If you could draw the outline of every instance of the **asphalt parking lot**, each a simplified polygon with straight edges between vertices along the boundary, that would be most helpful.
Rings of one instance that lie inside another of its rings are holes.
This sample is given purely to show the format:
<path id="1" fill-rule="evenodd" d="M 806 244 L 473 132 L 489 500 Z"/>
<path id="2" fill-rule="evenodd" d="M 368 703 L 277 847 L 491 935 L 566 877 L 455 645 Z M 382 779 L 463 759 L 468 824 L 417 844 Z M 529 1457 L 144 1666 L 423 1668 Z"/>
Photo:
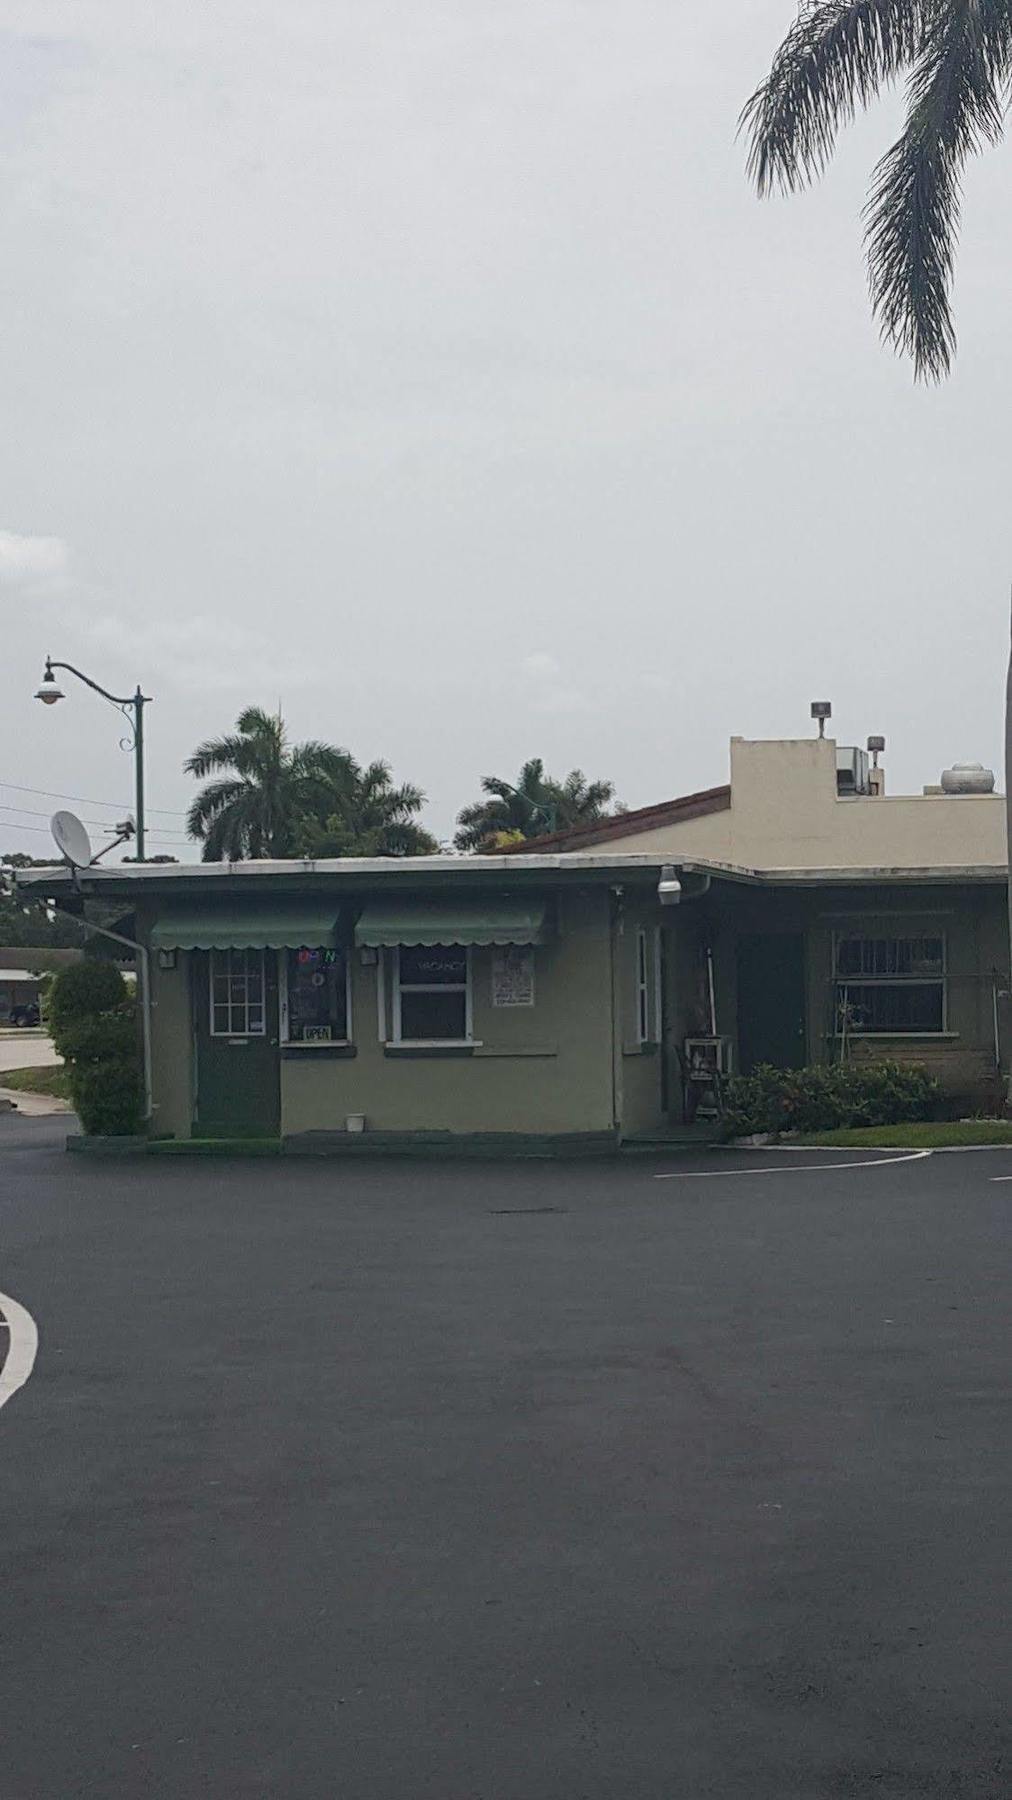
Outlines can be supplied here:
<path id="1" fill-rule="evenodd" d="M 2 1800 L 211 1800 L 704 1800 L 905 1800 L 926 1794 L 987 1800 L 1009 1794 L 1008 1229 L 1012 1152 L 947 1155 L 889 1164 L 880 1153 L 647 1157 L 589 1165 L 98 1161 L 63 1156 L 61 1122 L 0 1117 L 0 1288 L 32 1313 L 40 1336 L 34 1372 L 0 1412 L 0 1759 Z"/>

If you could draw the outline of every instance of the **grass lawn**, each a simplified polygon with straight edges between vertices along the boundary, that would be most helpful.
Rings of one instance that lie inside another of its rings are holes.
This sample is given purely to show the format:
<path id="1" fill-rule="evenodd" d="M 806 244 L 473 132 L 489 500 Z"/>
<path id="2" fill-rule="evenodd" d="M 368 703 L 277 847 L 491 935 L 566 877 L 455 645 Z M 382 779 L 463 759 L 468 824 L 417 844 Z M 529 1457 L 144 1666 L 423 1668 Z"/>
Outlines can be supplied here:
<path id="1" fill-rule="evenodd" d="M 62 1065 L 31 1067 L 0 1072 L 0 1088 L 43 1094 L 66 1099 L 70 1099 L 69 1080 L 66 1068 Z"/>
<path id="2" fill-rule="evenodd" d="M 1000 1120 L 968 1120 L 944 1123 L 926 1122 L 859 1128 L 845 1128 L 816 1133 L 803 1134 L 797 1141 L 804 1145 L 833 1147 L 938 1148 L 962 1146 L 1012 1145 L 1012 1122 Z"/>

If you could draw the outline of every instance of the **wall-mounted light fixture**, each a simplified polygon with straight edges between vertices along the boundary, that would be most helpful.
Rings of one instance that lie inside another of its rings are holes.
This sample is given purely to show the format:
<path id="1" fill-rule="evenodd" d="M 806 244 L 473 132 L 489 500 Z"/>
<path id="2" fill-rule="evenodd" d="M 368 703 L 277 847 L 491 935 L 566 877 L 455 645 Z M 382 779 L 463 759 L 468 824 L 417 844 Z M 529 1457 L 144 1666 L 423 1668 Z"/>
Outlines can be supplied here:
<path id="1" fill-rule="evenodd" d="M 673 865 L 664 865 L 661 870 L 657 891 L 658 900 L 662 906 L 669 906 L 678 905 L 682 898 L 682 886 Z"/>

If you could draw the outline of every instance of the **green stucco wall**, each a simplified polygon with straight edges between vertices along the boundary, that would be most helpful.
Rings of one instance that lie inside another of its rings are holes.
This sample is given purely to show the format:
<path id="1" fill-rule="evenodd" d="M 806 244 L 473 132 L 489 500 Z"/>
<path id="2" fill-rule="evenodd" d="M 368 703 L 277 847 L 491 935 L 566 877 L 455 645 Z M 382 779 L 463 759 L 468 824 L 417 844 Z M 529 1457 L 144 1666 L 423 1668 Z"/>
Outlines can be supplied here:
<path id="1" fill-rule="evenodd" d="M 352 1029 L 357 1054 L 351 1059 L 291 1051 L 281 1063 L 282 1133 L 287 1136 L 314 1130 L 342 1130 L 348 1113 L 365 1113 L 368 1129 L 383 1131 L 517 1132 L 554 1134 L 611 1131 L 614 1121 L 609 893 L 600 888 L 559 893 L 558 930 L 549 943 L 535 951 L 535 1005 L 529 1009 L 491 1007 L 491 951 L 473 951 L 473 1033 L 481 1048 L 457 1054 L 389 1051 L 391 982 L 386 978 L 386 1012 L 382 1039 L 379 1026 L 376 965 L 364 966 L 357 952 L 352 955 Z"/>
<path id="2" fill-rule="evenodd" d="M 805 943 L 807 1061 L 831 1060 L 839 1054 L 839 1041 L 834 1035 L 832 965 L 834 932 L 858 929 L 868 935 L 945 935 L 947 957 L 947 1034 L 943 1037 L 878 1037 L 854 1040 L 853 1053 L 867 1057 L 923 1061 L 951 1090 L 966 1090 L 993 1065 L 992 969 L 998 968 L 1003 982 L 1008 960 L 1004 892 L 996 886 L 969 886 L 850 888 L 760 891 L 726 885 L 706 899 L 708 924 L 714 946 L 719 1028 L 733 1036 L 737 1063 L 736 943 L 745 933 L 801 932 Z"/>
<path id="3" fill-rule="evenodd" d="M 923 1059 L 949 1088 L 962 1092 L 993 1064 L 992 968 L 1007 987 L 1007 940 L 1003 891 L 998 887 L 760 889 L 716 881 L 707 895 L 667 910 L 657 905 L 652 886 L 615 894 L 605 885 L 558 889 L 552 896 L 557 930 L 535 953 L 535 1006 L 495 1009 L 491 1003 L 491 951 L 473 951 L 473 1031 L 479 1047 L 459 1054 L 392 1051 L 392 983 L 388 972 L 383 1030 L 378 1015 L 378 967 L 351 957 L 353 1055 L 306 1051 L 279 1052 L 282 1134 L 343 1130 L 347 1114 L 361 1112 L 373 1131 L 547 1134 L 610 1132 L 618 1121 L 625 1136 L 651 1131 L 664 1123 L 663 1084 L 666 1072 L 669 1119 L 681 1118 L 682 1086 L 677 1050 L 685 1036 L 703 1030 L 702 946 L 713 947 L 718 1030 L 730 1036 L 737 1067 L 736 945 L 743 933 L 801 932 L 805 939 L 807 1057 L 814 1062 L 839 1053 L 830 1029 L 833 930 L 857 925 L 871 933 L 944 931 L 948 957 L 948 1036 L 933 1040 L 866 1039 L 863 1054 Z M 162 971 L 152 958 L 154 1130 L 188 1137 L 193 1119 L 194 1072 L 190 956 L 180 951 L 174 970 Z M 644 1046 L 637 1041 L 637 930 L 647 931 L 650 1036 Z M 656 969 L 658 927 L 664 942 L 664 1018 L 658 1018 Z M 1006 1068 L 1012 1040 L 1012 1022 L 1002 1004 Z"/>
<path id="4" fill-rule="evenodd" d="M 158 968 L 157 957 L 151 957 L 152 1021 L 152 1085 L 154 1108 L 152 1127 L 154 1134 L 188 1138 L 191 1134 L 194 1077 L 188 953 L 178 952 L 176 969 L 165 971 Z"/>
<path id="5" fill-rule="evenodd" d="M 662 1096 L 661 1037 L 663 1002 L 659 995 L 658 966 L 658 931 L 663 929 L 662 912 L 653 895 L 630 895 L 623 899 L 615 942 L 617 970 L 619 1037 L 617 1046 L 621 1064 L 621 1111 L 623 1135 L 634 1135 L 659 1128 L 664 1119 Z M 647 989 L 646 1000 L 647 1039 L 639 1043 L 638 992 L 638 935 L 641 928 L 645 933 Z"/>

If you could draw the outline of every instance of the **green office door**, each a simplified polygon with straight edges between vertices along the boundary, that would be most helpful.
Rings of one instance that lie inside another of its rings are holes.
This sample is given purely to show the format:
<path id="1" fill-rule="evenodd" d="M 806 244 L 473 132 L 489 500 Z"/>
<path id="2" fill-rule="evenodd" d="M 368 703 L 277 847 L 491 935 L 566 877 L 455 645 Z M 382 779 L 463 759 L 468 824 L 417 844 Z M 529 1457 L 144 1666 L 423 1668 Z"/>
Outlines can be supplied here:
<path id="1" fill-rule="evenodd" d="M 744 1074 L 763 1063 L 782 1068 L 801 1067 L 806 1061 L 804 938 L 801 934 L 746 935 L 739 939 L 737 957 L 737 1010 L 739 1065 Z"/>
<path id="2" fill-rule="evenodd" d="M 277 953 L 272 950 L 221 950 L 193 955 L 193 995 L 197 1080 L 195 1135 L 202 1137 L 277 1137 L 280 1132 L 280 1072 Z"/>

